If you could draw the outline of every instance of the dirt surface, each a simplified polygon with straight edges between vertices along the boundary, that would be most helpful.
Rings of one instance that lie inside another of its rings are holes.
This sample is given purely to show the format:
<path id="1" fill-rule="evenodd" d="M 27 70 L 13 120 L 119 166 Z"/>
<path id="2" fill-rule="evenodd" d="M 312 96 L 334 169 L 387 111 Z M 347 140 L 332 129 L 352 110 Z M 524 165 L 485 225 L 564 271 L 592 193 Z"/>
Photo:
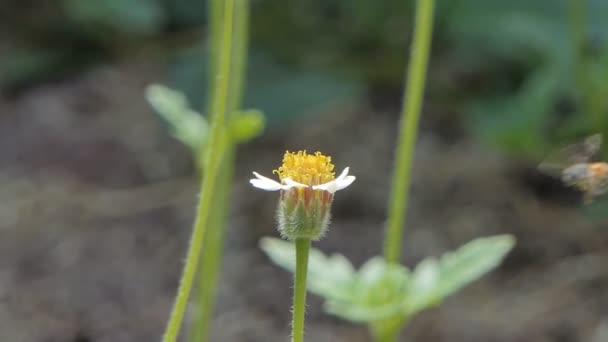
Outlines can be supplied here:
<path id="1" fill-rule="evenodd" d="M 158 341 L 174 296 L 192 222 L 198 187 L 188 151 L 172 139 L 144 102 L 142 92 L 148 82 L 161 80 L 159 65 L 139 62 L 115 66 L 98 66 L 84 74 L 39 85 L 0 100 L 0 113 L 0 341 L 23 342 L 115 342 Z M 431 112 L 425 114 L 417 145 L 403 259 L 410 267 L 425 256 L 438 255 L 476 237 L 508 232 L 517 236 L 518 246 L 498 270 L 446 301 L 442 306 L 417 316 L 403 334 L 401 341 L 491 342 L 496 341 L 608 342 L 608 227 L 584 217 L 572 196 L 515 161 L 460 137 L 447 139 Z M 239 148 L 225 258 L 212 341 L 287 341 L 292 277 L 274 265 L 256 248 L 259 237 L 277 234 L 273 224 L 276 198 L 271 194 L 251 189 L 247 181 L 253 169 L 268 175 L 279 163 L 284 149 L 321 150 L 332 156 L 338 169 L 348 165 L 358 180 L 335 199 L 331 232 L 316 246 L 327 252 L 341 252 L 358 265 L 381 250 L 397 119 L 395 110 L 372 107 L 365 98 L 360 103 L 335 108 L 311 121 L 300 121 L 296 126 L 270 131 L 252 143 Z M 322 313 L 320 298 L 310 296 L 307 331 L 308 341 L 370 341 L 366 330 Z"/>

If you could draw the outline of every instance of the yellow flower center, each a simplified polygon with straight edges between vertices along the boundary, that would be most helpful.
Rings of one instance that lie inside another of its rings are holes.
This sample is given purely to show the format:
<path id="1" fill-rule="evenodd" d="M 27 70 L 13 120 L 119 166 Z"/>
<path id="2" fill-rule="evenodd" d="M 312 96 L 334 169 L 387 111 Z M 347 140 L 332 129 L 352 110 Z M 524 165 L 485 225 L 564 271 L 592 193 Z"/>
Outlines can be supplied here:
<path id="1" fill-rule="evenodd" d="M 299 183 L 310 185 L 316 185 L 326 183 L 335 179 L 334 166 L 331 162 L 331 157 L 323 155 L 319 151 L 308 155 L 306 151 L 299 151 L 296 153 L 286 151 L 283 158 L 283 164 L 277 169 L 272 172 L 277 174 L 281 180 L 289 178 Z"/>

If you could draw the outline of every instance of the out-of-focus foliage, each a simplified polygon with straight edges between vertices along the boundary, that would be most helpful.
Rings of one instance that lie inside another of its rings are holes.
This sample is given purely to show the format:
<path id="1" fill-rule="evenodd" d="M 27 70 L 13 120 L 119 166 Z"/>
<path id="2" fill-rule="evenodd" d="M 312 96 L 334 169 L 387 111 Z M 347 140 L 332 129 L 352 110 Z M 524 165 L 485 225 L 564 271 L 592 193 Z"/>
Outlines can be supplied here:
<path id="1" fill-rule="evenodd" d="M 362 95 L 365 89 L 363 83 L 350 79 L 340 78 L 307 68 L 286 66 L 279 63 L 269 55 L 255 50 L 250 53 L 248 61 L 248 73 L 246 81 L 244 99 L 244 108 L 258 108 L 263 111 L 270 124 L 285 124 L 299 117 L 320 112 L 327 106 L 342 101 L 358 97 Z M 208 95 L 207 70 L 200 67 L 201 63 L 206 64 L 209 56 L 206 49 L 200 48 L 189 50 L 184 50 L 171 66 L 171 75 L 177 86 L 192 98 L 201 103 L 206 103 L 206 96 Z"/>
<path id="2" fill-rule="evenodd" d="M 149 85 L 146 90 L 146 98 L 155 110 L 158 115 L 169 125 L 169 130 L 174 137 L 185 145 L 189 147 L 196 153 L 206 144 L 209 132 L 209 125 L 203 116 L 191 108 L 187 100 L 183 94 L 161 85 Z"/>
<path id="3" fill-rule="evenodd" d="M 501 1 L 456 0 L 437 2 L 432 60 L 430 64 L 429 101 L 445 106 L 452 113 L 462 113 L 463 125 L 480 141 L 493 144 L 513 153 L 539 159 L 549 150 L 562 143 L 595 132 L 608 133 L 608 49 L 608 2 L 604 0 L 573 0 Z M 389 94 L 399 94 L 402 83 L 412 20 L 413 2 L 398 0 L 376 1 L 354 0 L 260 0 L 252 2 L 251 30 L 253 53 L 250 60 L 245 106 L 263 109 L 271 125 L 321 109 L 330 101 L 360 96 L 368 89 L 385 91 Z M 187 0 L 123 0 L 91 1 L 64 0 L 31 4 L 10 0 L 0 11 L 5 18 L 0 23 L 5 37 L 0 65 L 0 85 L 19 84 L 62 72 L 106 56 L 137 48 L 137 44 L 154 45 L 171 47 L 164 51 L 173 62 L 170 72 L 177 87 L 188 95 L 195 108 L 205 102 L 206 57 L 198 38 L 184 42 L 183 37 L 197 31 L 204 40 L 207 1 Z"/>
<path id="4" fill-rule="evenodd" d="M 252 33 L 254 41 L 269 49 L 283 60 L 299 64 L 319 66 L 362 79 L 373 84 L 389 84 L 400 86 L 405 65 L 405 49 L 411 26 L 412 1 L 392 0 L 378 1 L 356 0 L 345 1 L 339 0 L 261 0 L 253 7 L 252 24 Z"/>
<path id="5" fill-rule="evenodd" d="M 467 99 L 468 126 L 473 134 L 482 140 L 496 144 L 512 152 L 537 157 L 556 145 L 557 141 L 594 132 L 608 132 L 608 96 L 608 27 L 606 23 L 608 11 L 608 2 L 600 0 L 581 1 L 575 0 L 506 1 L 494 0 L 487 1 L 461 0 L 450 5 L 442 11 L 439 34 L 446 40 L 455 63 L 461 64 L 460 68 L 482 78 L 477 90 L 456 82 L 460 88 L 459 94 Z"/>
<path id="6" fill-rule="evenodd" d="M 209 125 L 205 117 L 191 107 L 183 93 L 158 84 L 153 84 L 146 88 L 146 98 L 158 115 L 168 126 L 169 130 L 174 137 L 192 150 L 193 154 L 197 156 L 201 155 L 209 137 Z M 251 109 L 237 111 L 229 114 L 227 120 L 228 131 L 231 139 L 234 139 L 234 143 L 244 143 L 258 136 L 263 132 L 265 124 L 264 114 L 260 110 Z"/>
<path id="7" fill-rule="evenodd" d="M 464 245 L 455 251 L 444 254 L 440 259 L 428 258 L 422 261 L 411 271 L 402 265 L 388 264 L 380 257 L 370 259 L 357 271 L 344 256 L 337 254 L 328 257 L 316 249 L 311 249 L 309 259 L 308 290 L 326 299 L 325 308 L 328 312 L 351 321 L 369 323 L 373 331 L 394 331 L 394 325 L 401 325 L 418 312 L 441 303 L 444 299 L 498 266 L 501 261 L 514 246 L 513 236 L 503 235 L 476 239 Z M 260 246 L 272 261 L 291 272 L 295 272 L 295 250 L 293 243 L 274 238 L 263 238 L 260 242 Z"/>
<path id="8" fill-rule="evenodd" d="M 228 129 L 231 138 L 234 139 L 235 143 L 244 143 L 258 136 L 263 132 L 265 125 L 265 116 L 261 111 L 253 109 L 248 110 L 243 110 L 232 113 L 229 120 Z"/>

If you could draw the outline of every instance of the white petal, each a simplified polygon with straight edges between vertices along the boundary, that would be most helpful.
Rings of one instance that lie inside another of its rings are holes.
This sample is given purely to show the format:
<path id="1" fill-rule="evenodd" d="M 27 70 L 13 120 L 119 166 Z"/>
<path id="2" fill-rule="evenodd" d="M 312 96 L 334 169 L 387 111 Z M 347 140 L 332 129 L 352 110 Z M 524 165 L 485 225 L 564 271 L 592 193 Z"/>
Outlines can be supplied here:
<path id="1" fill-rule="evenodd" d="M 347 187 L 357 178 L 351 175 L 348 175 L 349 169 L 347 166 L 343 171 L 335 180 L 322 184 L 314 186 L 313 187 L 314 190 L 324 190 L 329 192 L 333 194 L 334 193 Z"/>
<path id="2" fill-rule="evenodd" d="M 308 185 L 296 182 L 289 178 L 286 178 L 282 181 L 286 184 L 282 186 L 284 190 L 287 190 L 293 187 L 308 187 Z"/>
<path id="3" fill-rule="evenodd" d="M 250 179 L 250 183 L 255 187 L 263 190 L 270 191 L 275 191 L 279 190 L 283 188 L 282 184 L 271 179 L 266 177 L 262 176 L 256 172 L 253 172 L 256 178 L 252 179 Z"/>
<path id="4" fill-rule="evenodd" d="M 331 193 L 333 193 L 338 190 L 336 190 L 336 184 L 335 180 L 322 184 L 318 185 L 314 185 L 312 188 L 315 190 L 322 190 L 327 191 Z"/>
<path id="5" fill-rule="evenodd" d="M 347 187 L 355 181 L 356 177 L 351 175 L 350 175 L 339 181 L 337 180 L 336 179 L 337 187 L 336 191 L 341 190 Z"/>
<path id="6" fill-rule="evenodd" d="M 349 167 L 346 167 L 342 172 L 336 179 L 336 181 L 338 181 L 347 177 L 349 172 Z"/>

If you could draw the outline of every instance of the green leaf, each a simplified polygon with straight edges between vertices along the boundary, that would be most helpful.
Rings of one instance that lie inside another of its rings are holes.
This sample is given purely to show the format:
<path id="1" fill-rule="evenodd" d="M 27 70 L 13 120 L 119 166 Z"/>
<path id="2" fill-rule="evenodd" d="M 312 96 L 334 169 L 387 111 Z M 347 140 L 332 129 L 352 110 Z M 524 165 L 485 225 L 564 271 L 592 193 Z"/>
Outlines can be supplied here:
<path id="1" fill-rule="evenodd" d="M 495 268 L 514 245 L 514 237 L 507 235 L 476 239 L 464 245 L 454 252 L 446 253 L 439 259 L 428 258 L 419 263 L 412 274 L 404 266 L 397 264 L 387 264 L 382 257 L 371 258 L 356 273 L 351 263 L 343 256 L 338 254 L 327 257 L 321 252 L 315 249 L 310 250 L 308 285 L 310 291 L 323 297 L 326 301 L 324 305 L 326 311 L 349 321 L 371 323 L 376 329 L 397 324 L 404 324 L 410 316 L 422 310 L 438 304 L 445 298 Z M 262 238 L 259 245 L 273 262 L 291 272 L 295 272 L 295 250 L 293 243 L 274 238 Z"/>
<path id="2" fill-rule="evenodd" d="M 439 261 L 432 259 L 425 259 L 414 269 L 409 306 L 409 311 L 414 313 L 437 304 L 445 298 L 459 290 L 463 287 L 476 280 L 499 265 L 502 260 L 513 247 L 515 242 L 514 238 L 509 235 L 496 236 L 476 239 L 464 245 L 457 250 L 443 255 Z"/>
<path id="3" fill-rule="evenodd" d="M 159 116 L 168 124 L 172 135 L 177 139 L 189 147 L 197 154 L 207 141 L 209 130 L 208 123 L 202 115 L 190 108 L 185 96 L 180 92 L 158 84 L 154 84 L 146 87 L 146 98 Z"/>
<path id="4" fill-rule="evenodd" d="M 231 138 L 237 143 L 244 143 L 258 136 L 263 132 L 265 124 L 265 119 L 263 113 L 258 110 L 247 110 L 243 111 L 238 111 L 233 113 L 230 117 L 229 127 Z"/>
<path id="5" fill-rule="evenodd" d="M 407 268 L 398 264 L 387 264 L 382 257 L 373 257 L 362 266 L 354 279 L 353 289 L 349 298 L 343 301 L 331 300 L 325 303 L 326 311 L 350 321 L 357 322 L 367 322 L 383 320 L 395 317 L 401 317 L 404 313 L 404 303 L 407 298 L 410 274 Z"/>
<path id="6" fill-rule="evenodd" d="M 351 263 L 343 256 L 339 254 L 334 254 L 330 256 L 326 256 L 320 251 L 312 247 L 309 253 L 308 286 L 308 290 L 327 299 L 345 299 L 350 298 L 354 278 L 356 273 Z M 269 257 L 274 263 L 294 273 L 295 269 L 295 247 L 293 243 L 276 238 L 265 237 L 260 240 L 260 247 Z"/>

